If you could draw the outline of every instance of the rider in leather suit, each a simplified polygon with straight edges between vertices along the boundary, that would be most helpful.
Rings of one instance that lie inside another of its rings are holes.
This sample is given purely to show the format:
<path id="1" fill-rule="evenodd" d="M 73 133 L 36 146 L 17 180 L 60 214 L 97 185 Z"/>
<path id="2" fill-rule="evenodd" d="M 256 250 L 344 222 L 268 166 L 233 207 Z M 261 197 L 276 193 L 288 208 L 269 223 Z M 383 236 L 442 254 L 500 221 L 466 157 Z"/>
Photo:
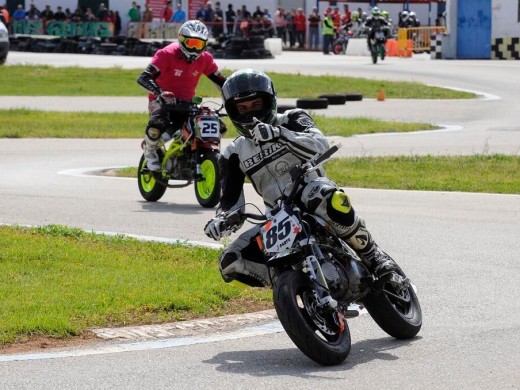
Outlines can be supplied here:
<path id="1" fill-rule="evenodd" d="M 290 171 L 293 166 L 307 162 L 315 155 L 329 149 L 329 141 L 316 126 L 310 115 L 302 109 L 289 110 L 282 114 L 277 114 L 276 92 L 270 78 L 264 73 L 250 69 L 234 72 L 223 85 L 222 93 L 227 114 L 240 134 L 224 151 L 221 158 L 222 182 L 222 195 L 216 216 L 206 224 L 205 233 L 216 240 L 227 234 L 223 224 L 223 212 L 238 209 L 244 205 L 243 188 L 245 177 L 249 179 L 257 193 L 261 195 L 267 208 L 274 206 L 283 193 L 291 189 Z M 324 171 L 320 169 L 309 176 L 305 185 L 300 189 L 299 200 L 301 207 L 322 217 L 332 225 L 338 234 L 346 240 L 372 269 L 381 274 L 395 268 L 395 263 L 378 248 L 364 224 L 355 212 L 347 195 L 334 182 L 327 178 Z M 263 254 L 254 239 L 260 228 L 256 225 L 240 235 L 220 256 L 220 270 L 224 280 L 229 282 L 235 279 L 251 286 L 270 286 L 271 282 Z"/>
<path id="2" fill-rule="evenodd" d="M 367 42 L 368 50 L 371 51 L 372 47 L 372 42 L 375 38 L 375 32 L 380 29 L 385 35 L 386 39 L 388 39 L 390 34 L 390 27 L 389 23 L 383 16 L 382 12 L 376 7 L 374 7 L 370 16 L 366 18 L 365 23 L 365 27 L 368 31 L 367 32 Z"/>

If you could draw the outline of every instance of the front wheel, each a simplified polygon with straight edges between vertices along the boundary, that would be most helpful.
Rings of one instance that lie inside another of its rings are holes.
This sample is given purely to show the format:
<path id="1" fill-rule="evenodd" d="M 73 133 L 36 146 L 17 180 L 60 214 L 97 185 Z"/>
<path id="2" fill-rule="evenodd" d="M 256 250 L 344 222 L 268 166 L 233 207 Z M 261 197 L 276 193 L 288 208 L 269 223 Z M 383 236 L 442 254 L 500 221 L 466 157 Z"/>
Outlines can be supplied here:
<path id="1" fill-rule="evenodd" d="M 147 201 L 154 202 L 158 200 L 163 196 L 165 192 L 167 187 L 162 184 L 157 180 L 155 175 L 160 175 L 160 173 L 155 173 L 149 170 L 148 170 L 144 156 L 142 154 L 139 164 L 137 173 L 137 177 L 139 190 L 143 198 Z M 161 159 L 161 153 L 160 156 Z"/>
<path id="2" fill-rule="evenodd" d="M 422 325 L 422 313 L 419 301 L 411 283 L 407 288 L 403 289 L 391 283 L 386 283 L 383 287 L 382 291 L 378 291 L 371 294 L 363 301 L 364 305 L 371 316 L 381 329 L 391 336 L 397 339 L 410 339 L 416 336 L 420 330 Z M 407 277 L 399 267 L 396 271 L 401 277 Z"/>
<path id="3" fill-rule="evenodd" d="M 371 56 L 373 64 L 377 64 L 378 56 L 378 54 L 377 47 L 372 47 L 371 52 Z"/>
<path id="4" fill-rule="evenodd" d="M 220 200 L 221 184 L 221 178 L 218 160 L 220 155 L 216 152 L 207 152 L 202 156 L 201 167 L 201 180 L 197 180 L 195 183 L 195 193 L 197 200 L 202 207 L 211 208 L 217 205 Z"/>
<path id="5" fill-rule="evenodd" d="M 273 288 L 274 305 L 279 319 L 286 332 L 294 343 L 307 357 L 320 364 L 327 366 L 341 364 L 349 354 L 351 347 L 351 338 L 349 329 L 346 321 L 342 319 L 343 327 L 338 326 L 337 312 L 325 313 L 318 306 L 313 294 L 312 283 L 302 271 L 291 270 L 283 273 L 277 278 Z"/>
<path id="6" fill-rule="evenodd" d="M 337 55 L 342 53 L 342 45 L 339 43 L 335 43 L 332 48 L 332 52 Z"/>

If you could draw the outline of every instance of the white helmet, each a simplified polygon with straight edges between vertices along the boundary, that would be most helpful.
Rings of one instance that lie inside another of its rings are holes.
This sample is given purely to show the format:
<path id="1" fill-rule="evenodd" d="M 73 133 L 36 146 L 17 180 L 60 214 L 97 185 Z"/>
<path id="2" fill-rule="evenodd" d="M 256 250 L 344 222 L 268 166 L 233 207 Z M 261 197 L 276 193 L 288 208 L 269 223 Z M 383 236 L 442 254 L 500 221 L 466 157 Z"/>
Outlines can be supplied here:
<path id="1" fill-rule="evenodd" d="M 188 62 L 196 60 L 206 48 L 209 35 L 207 27 L 201 22 L 197 20 L 188 20 L 179 28 L 178 37 L 181 50 Z"/>

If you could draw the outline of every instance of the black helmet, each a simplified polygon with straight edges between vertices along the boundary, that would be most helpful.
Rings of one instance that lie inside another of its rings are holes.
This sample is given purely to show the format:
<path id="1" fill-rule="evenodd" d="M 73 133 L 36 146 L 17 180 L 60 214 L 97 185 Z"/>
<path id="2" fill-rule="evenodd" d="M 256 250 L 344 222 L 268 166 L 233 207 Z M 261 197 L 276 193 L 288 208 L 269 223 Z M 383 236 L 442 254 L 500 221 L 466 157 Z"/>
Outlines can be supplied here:
<path id="1" fill-rule="evenodd" d="M 277 109 L 276 94 L 272 81 L 265 73 L 251 69 L 243 69 L 235 72 L 227 79 L 222 88 L 222 94 L 226 111 L 230 119 L 236 128 L 239 134 L 247 137 L 251 137 L 250 129 L 254 128 L 254 122 L 253 117 L 264 123 L 272 124 L 276 118 Z M 243 101 L 251 100 L 260 97 L 263 99 L 263 107 L 260 111 L 252 112 L 245 114 L 239 114 L 236 107 L 236 103 Z"/>

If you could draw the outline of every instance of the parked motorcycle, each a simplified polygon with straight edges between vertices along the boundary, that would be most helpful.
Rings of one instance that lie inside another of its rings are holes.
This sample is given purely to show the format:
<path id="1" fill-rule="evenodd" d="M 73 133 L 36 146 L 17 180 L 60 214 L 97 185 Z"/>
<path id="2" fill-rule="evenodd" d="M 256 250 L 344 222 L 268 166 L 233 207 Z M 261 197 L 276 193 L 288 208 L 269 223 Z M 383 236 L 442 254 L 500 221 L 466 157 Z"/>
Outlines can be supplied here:
<path id="1" fill-rule="evenodd" d="M 353 309 L 356 304 L 364 307 L 382 330 L 397 339 L 410 339 L 417 335 L 422 325 L 422 314 L 420 304 L 411 281 L 399 267 L 379 278 L 372 274 L 353 249 L 342 239 L 338 237 L 332 227 L 320 217 L 301 210 L 295 201 L 296 195 L 307 174 L 315 170 L 339 149 L 334 146 L 326 152 L 303 165 L 294 167 L 290 172 L 294 186 L 291 193 L 279 200 L 276 207 L 265 215 L 246 213 L 243 208 L 227 214 L 225 227 L 232 231 L 246 220 L 260 220 L 263 225 L 256 240 L 265 257 L 273 283 L 273 299 L 276 312 L 283 327 L 296 346 L 309 358 L 322 365 L 335 365 L 344 361 L 351 351 L 351 337 L 347 320 L 358 315 L 359 311 Z"/>
<path id="2" fill-rule="evenodd" d="M 346 54 L 346 52 L 349 40 L 352 36 L 352 32 L 350 31 L 345 31 L 345 29 L 341 29 L 338 34 L 338 35 L 337 39 L 333 42 L 332 47 L 332 52 L 337 55 L 340 54 Z"/>
<path id="3" fill-rule="evenodd" d="M 385 32 L 379 27 L 374 33 L 374 37 L 371 41 L 371 56 L 373 64 L 376 64 L 378 60 L 378 57 L 383 61 L 386 55 L 386 44 L 387 40 Z"/>
<path id="4" fill-rule="evenodd" d="M 187 186 L 194 182 L 195 194 L 198 202 L 202 207 L 209 208 L 213 207 L 219 202 L 221 189 L 220 184 L 221 179 L 218 161 L 220 154 L 221 124 L 220 117 L 225 115 L 219 112 L 223 107 L 213 110 L 206 105 L 202 105 L 202 98 L 196 97 L 191 101 L 174 99 L 162 105 L 170 117 L 180 113 L 189 113 L 188 118 L 183 124 L 179 134 L 173 134 L 173 128 L 163 134 L 158 152 L 161 165 L 161 172 L 150 171 L 147 167 L 144 153 L 141 157 L 138 168 L 138 187 L 143 198 L 148 201 L 157 201 L 163 196 L 167 188 L 177 188 Z"/>

